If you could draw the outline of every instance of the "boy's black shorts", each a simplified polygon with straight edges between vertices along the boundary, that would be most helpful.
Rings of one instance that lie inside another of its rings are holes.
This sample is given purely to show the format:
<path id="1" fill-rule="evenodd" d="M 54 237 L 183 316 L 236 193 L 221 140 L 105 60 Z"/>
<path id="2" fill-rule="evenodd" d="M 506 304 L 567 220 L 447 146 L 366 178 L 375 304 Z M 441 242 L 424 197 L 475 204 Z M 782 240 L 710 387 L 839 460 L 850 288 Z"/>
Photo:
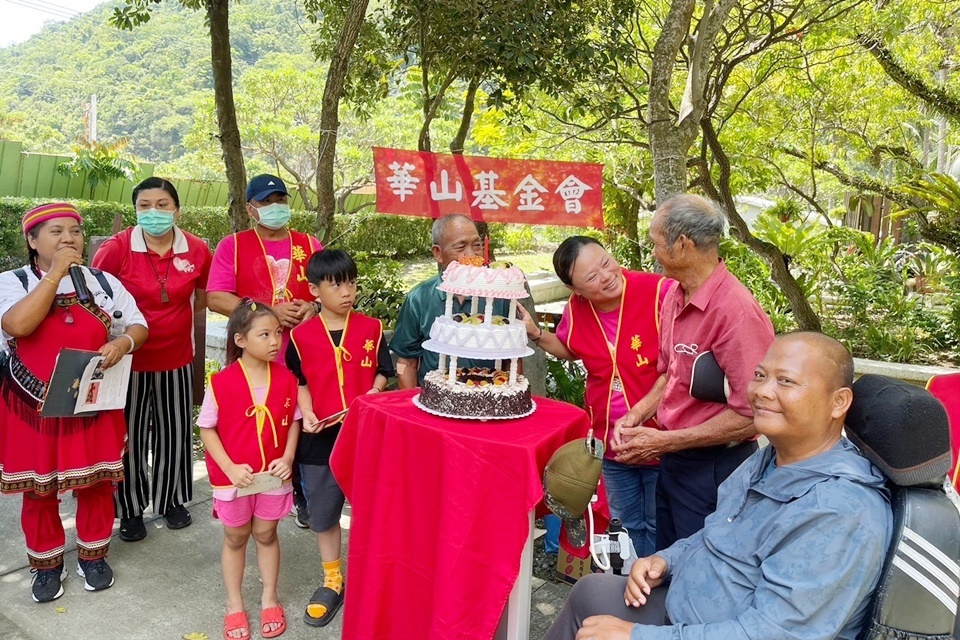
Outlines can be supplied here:
<path id="1" fill-rule="evenodd" d="M 317 533 L 327 531 L 338 524 L 345 501 L 345 497 L 328 465 L 300 464 L 300 473 L 303 490 L 308 506 L 310 529 Z"/>

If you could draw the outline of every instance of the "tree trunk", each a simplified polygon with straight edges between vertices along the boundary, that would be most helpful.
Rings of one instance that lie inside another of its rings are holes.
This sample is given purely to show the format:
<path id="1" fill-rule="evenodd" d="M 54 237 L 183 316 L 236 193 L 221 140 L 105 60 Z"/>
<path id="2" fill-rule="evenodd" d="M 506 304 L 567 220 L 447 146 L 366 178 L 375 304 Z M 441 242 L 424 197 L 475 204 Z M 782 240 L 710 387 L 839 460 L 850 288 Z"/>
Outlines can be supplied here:
<path id="1" fill-rule="evenodd" d="M 318 195 L 317 224 L 319 238 L 325 241 L 332 237 L 336 199 L 334 183 L 334 168 L 339 122 L 339 106 L 348 73 L 350 60 L 367 10 L 368 0 L 353 0 L 348 11 L 329 65 L 322 102 L 321 121 L 321 134 L 318 149 L 317 190 Z"/>
<path id="2" fill-rule="evenodd" d="M 232 229 L 237 232 L 248 227 L 248 217 L 245 207 L 246 176 L 233 93 L 232 76 L 232 63 L 229 30 L 229 0 L 207 0 L 206 6 L 211 38 L 211 55 L 216 109 L 220 139 L 228 184 L 230 217 Z"/>
<path id="3" fill-rule="evenodd" d="M 944 86 L 938 86 L 928 83 L 916 73 L 906 68 L 884 45 L 878 38 L 865 34 L 861 34 L 856 37 L 857 43 L 875 58 L 889 78 L 933 110 L 955 121 L 960 121 L 960 97 L 947 90 Z"/>
<path id="4" fill-rule="evenodd" d="M 706 106 L 705 92 L 716 39 L 725 21 L 736 4 L 735 0 L 722 0 L 715 5 L 711 0 L 704 1 L 702 15 L 693 36 L 689 34 L 690 26 L 697 4 L 696 0 L 673 0 L 654 48 L 651 67 L 648 106 L 648 132 L 655 179 L 655 201 L 660 204 L 670 196 L 687 191 L 687 152 L 696 139 Z M 678 114 L 672 107 L 670 97 L 673 76 L 684 44 L 690 40 L 694 43 L 686 55 L 687 84 Z"/>
<path id="5" fill-rule="evenodd" d="M 475 101 L 479 83 L 479 78 L 475 77 L 470 80 L 466 94 L 459 127 L 457 133 L 450 144 L 451 152 L 456 155 L 462 155 L 464 150 L 465 142 L 469 132 L 475 108 Z M 487 238 L 489 243 L 489 228 L 487 222 L 477 222 L 476 227 L 481 238 Z M 491 261 L 496 260 L 491 246 L 489 249 L 489 256 Z"/>
<path id="6" fill-rule="evenodd" d="M 451 152 L 454 154 L 463 154 L 466 139 L 470 129 L 475 108 L 475 101 L 479 83 L 479 78 L 474 76 L 469 83 L 465 98 L 463 111 L 460 124 L 458 131 L 450 145 Z"/>
<path id="7" fill-rule="evenodd" d="M 654 48 L 650 78 L 648 112 L 648 133 L 654 170 L 655 198 L 658 205 L 673 195 L 685 192 L 687 188 L 686 153 L 696 134 L 696 123 L 688 119 L 678 126 L 674 124 L 676 117 L 671 108 L 670 89 L 677 58 L 681 47 L 688 36 L 689 26 L 696 4 L 696 0 L 674 0 L 666 17 L 659 37 Z M 693 135 L 689 134 L 692 127 Z"/>
<path id="8" fill-rule="evenodd" d="M 796 280 L 790 272 L 784 255 L 776 245 L 756 238 L 750 231 L 746 223 L 738 213 L 730 187 L 730 166 L 729 159 L 721 145 L 711 122 L 706 118 L 702 124 L 703 135 L 720 170 L 718 189 L 713 186 L 709 172 L 704 171 L 702 182 L 714 199 L 719 201 L 726 211 L 736 236 L 767 261 L 771 268 L 771 275 L 787 299 L 800 330 L 821 332 L 822 328 L 820 320 Z"/>

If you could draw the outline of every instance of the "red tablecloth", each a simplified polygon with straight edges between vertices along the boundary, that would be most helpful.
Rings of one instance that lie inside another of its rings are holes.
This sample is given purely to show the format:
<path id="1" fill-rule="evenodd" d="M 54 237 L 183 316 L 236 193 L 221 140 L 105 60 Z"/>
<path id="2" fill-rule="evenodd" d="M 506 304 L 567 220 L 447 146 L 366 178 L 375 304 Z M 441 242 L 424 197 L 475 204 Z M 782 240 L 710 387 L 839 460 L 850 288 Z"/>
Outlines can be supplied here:
<path id="1" fill-rule="evenodd" d="M 950 430 L 951 446 L 953 458 L 953 467 L 950 476 L 955 488 L 960 488 L 960 373 L 954 373 L 935 376 L 929 379 L 927 385 L 927 390 L 945 406 Z"/>
<path id="2" fill-rule="evenodd" d="M 352 506 L 342 638 L 353 640 L 431 640 L 473 638 L 487 640 L 492 638 L 518 573 L 520 556 L 528 534 L 528 514 L 543 498 L 541 475 L 550 455 L 565 442 L 585 435 L 589 427 L 586 413 L 572 405 L 536 397 L 538 408 L 530 417 L 515 420 L 467 421 L 435 417 L 416 408 L 410 400 L 417 391 L 402 391 L 358 397 L 350 408 L 331 458 L 331 467 Z"/>

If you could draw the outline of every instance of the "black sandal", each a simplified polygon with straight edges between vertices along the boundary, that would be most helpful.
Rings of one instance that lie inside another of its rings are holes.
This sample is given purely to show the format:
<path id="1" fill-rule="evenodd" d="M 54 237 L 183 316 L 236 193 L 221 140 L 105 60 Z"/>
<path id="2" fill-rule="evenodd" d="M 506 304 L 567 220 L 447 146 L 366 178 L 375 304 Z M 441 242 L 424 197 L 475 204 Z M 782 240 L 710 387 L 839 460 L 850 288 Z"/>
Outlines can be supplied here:
<path id="1" fill-rule="evenodd" d="M 332 621 L 343 604 L 344 600 L 345 583 L 341 588 L 340 594 L 328 587 L 324 586 L 317 588 L 311 597 L 304 615 L 304 621 L 307 625 L 315 627 L 323 627 L 327 625 Z M 309 614 L 309 605 L 322 605 L 326 607 L 326 611 L 322 617 L 318 618 L 314 617 Z"/>

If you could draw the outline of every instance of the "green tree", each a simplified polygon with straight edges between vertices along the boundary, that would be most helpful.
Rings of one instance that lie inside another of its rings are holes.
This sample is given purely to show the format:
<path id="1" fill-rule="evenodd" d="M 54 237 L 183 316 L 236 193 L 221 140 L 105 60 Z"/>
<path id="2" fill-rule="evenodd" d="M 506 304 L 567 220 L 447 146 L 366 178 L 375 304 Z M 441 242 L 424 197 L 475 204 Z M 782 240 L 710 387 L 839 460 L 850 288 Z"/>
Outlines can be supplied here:
<path id="1" fill-rule="evenodd" d="M 205 9 L 209 30 L 211 59 L 216 109 L 220 140 L 229 188 L 229 207 L 233 229 L 237 231 L 248 227 L 248 220 L 245 205 L 246 176 L 232 87 L 233 77 L 229 23 L 229 0 L 178 0 L 183 6 L 193 9 Z M 129 30 L 150 20 L 151 12 L 162 0 L 124 0 L 124 6 L 116 8 L 110 22 L 121 29 Z"/>
<path id="2" fill-rule="evenodd" d="M 57 168 L 58 172 L 64 175 L 82 176 L 89 187 L 88 199 L 93 200 L 97 186 L 115 179 L 125 179 L 132 180 L 139 171 L 139 164 L 124 151 L 128 141 L 124 137 L 111 143 L 103 143 L 95 141 L 79 141 L 73 148 L 73 159 L 60 163 Z"/>
<path id="3" fill-rule="evenodd" d="M 336 200 L 334 180 L 334 170 L 340 125 L 339 114 L 340 102 L 346 91 L 348 73 L 355 46 L 364 24 L 368 0 L 352 0 L 335 22 L 341 26 L 331 52 L 320 111 L 320 138 L 317 149 L 316 188 L 317 198 L 318 232 L 322 240 L 329 238 L 333 229 Z M 307 2 L 307 8 L 312 9 L 311 18 L 316 23 L 318 13 L 326 5 L 329 10 L 329 3 L 317 0 Z M 328 10 L 325 20 L 333 22 Z M 344 3 L 333 3 L 338 10 Z"/>

